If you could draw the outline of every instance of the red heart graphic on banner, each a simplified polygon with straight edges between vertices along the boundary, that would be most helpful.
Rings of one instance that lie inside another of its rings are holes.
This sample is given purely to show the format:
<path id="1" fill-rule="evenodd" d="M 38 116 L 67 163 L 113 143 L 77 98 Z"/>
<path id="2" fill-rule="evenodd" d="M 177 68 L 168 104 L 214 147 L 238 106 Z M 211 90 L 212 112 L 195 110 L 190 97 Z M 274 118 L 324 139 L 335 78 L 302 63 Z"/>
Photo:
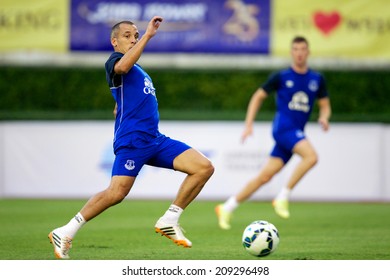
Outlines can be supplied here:
<path id="1" fill-rule="evenodd" d="M 319 11 L 320 12 L 315 12 L 313 15 L 314 23 L 317 28 L 326 35 L 327 35 L 337 27 L 340 23 L 342 18 L 340 14 L 337 12 L 326 13 Z"/>

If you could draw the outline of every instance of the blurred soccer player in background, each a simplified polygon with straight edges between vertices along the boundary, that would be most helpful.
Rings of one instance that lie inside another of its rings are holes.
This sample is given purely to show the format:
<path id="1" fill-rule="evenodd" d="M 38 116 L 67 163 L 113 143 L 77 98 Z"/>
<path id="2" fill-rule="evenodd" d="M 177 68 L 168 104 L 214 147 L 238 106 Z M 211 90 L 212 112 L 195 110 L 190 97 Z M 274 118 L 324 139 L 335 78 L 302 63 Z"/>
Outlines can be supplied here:
<path id="1" fill-rule="evenodd" d="M 107 82 L 116 103 L 114 111 L 116 118 L 115 122 L 114 145 L 115 160 L 113 165 L 111 182 L 108 188 L 92 197 L 68 224 L 55 229 L 49 233 L 49 238 L 54 247 L 54 253 L 57 258 L 69 258 L 69 251 L 72 245 L 72 241 L 78 230 L 86 223 L 110 207 L 121 202 L 128 194 L 132 187 L 140 170 L 145 164 L 158 167 L 171 169 L 183 172 L 187 174 L 173 202 L 165 213 L 155 224 L 155 231 L 171 239 L 178 245 L 191 248 L 192 242 L 185 237 L 179 224 L 179 219 L 183 211 L 196 197 L 214 172 L 214 168 L 211 162 L 202 154 L 184 143 L 170 138 L 160 133 L 158 128 L 159 116 L 156 92 L 150 77 L 137 63 L 149 40 L 154 37 L 163 20 L 160 16 L 156 16 L 151 19 L 143 36 L 139 37 L 138 28 L 130 21 L 123 21 L 113 25 L 111 33 L 111 41 L 114 51 L 105 64 Z"/>
<path id="2" fill-rule="evenodd" d="M 253 126 L 257 113 L 264 101 L 273 91 L 277 92 L 276 99 L 277 111 L 273 121 L 273 128 L 272 132 L 275 143 L 268 160 L 257 175 L 251 180 L 246 185 L 237 195 L 232 196 L 224 203 L 216 206 L 215 210 L 218 218 L 219 226 L 223 229 L 231 229 L 230 221 L 233 211 L 243 202 L 250 198 L 259 188 L 271 180 L 287 163 L 294 154 L 300 155 L 301 160 L 291 175 L 286 185 L 281 190 L 272 203 L 277 214 L 283 218 L 289 218 L 290 214 L 288 206 L 290 192 L 302 178 L 318 161 L 317 153 L 305 135 L 304 129 L 312 111 L 315 100 L 318 100 L 319 112 L 318 121 L 324 131 L 328 131 L 331 112 L 331 106 L 323 76 L 309 68 L 307 62 L 310 53 L 308 41 L 303 37 L 297 36 L 292 40 L 291 49 L 292 65 L 287 69 L 272 74 L 266 82 L 252 96 L 248 106 L 245 123 L 245 127 L 242 136 L 242 143 L 253 133 Z"/>

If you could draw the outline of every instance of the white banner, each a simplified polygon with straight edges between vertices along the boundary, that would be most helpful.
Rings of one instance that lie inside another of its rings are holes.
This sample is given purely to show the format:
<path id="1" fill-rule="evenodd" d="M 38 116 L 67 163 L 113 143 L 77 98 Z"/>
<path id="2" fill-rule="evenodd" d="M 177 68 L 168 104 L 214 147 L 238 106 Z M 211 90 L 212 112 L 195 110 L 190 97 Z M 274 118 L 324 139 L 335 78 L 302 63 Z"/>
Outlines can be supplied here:
<path id="1" fill-rule="evenodd" d="M 110 180 L 111 168 L 114 157 L 112 150 L 113 121 L 60 121 L 58 122 L 0 122 L 0 197 L 53 198 L 87 198 L 107 187 Z M 387 172 L 390 168 L 390 126 L 378 124 L 332 124 L 330 131 L 325 134 L 317 124 L 310 123 L 307 128 L 307 135 L 319 153 L 319 163 L 303 178 L 292 194 L 292 200 L 353 201 L 390 201 L 390 180 Z M 183 141 L 204 153 L 215 165 L 215 173 L 203 190 L 198 199 L 223 200 L 239 191 L 259 170 L 264 163 L 273 145 L 271 134 L 271 124 L 267 122 L 256 123 L 254 134 L 244 145 L 239 142 L 244 122 L 192 122 L 164 121 L 159 124 L 161 132 L 173 138 Z M 128 198 L 151 199 L 173 199 L 184 176 L 181 172 L 145 166 L 141 172 Z M 254 195 L 253 200 L 270 200 L 286 182 L 298 160 L 294 157 L 284 170 Z"/>

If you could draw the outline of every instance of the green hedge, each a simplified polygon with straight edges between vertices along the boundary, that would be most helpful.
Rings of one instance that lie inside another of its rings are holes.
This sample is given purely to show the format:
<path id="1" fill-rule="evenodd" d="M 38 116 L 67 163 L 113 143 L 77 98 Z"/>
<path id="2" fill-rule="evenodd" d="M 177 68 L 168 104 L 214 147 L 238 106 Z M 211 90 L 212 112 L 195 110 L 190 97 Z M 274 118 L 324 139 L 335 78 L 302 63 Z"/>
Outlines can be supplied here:
<path id="1" fill-rule="evenodd" d="M 0 119 L 70 119 L 95 118 L 99 119 L 112 118 L 112 110 L 114 103 L 105 80 L 104 68 L 52 68 L 0 67 Z M 257 70 L 194 70 L 146 69 L 151 76 L 156 87 L 162 119 L 243 119 L 250 96 L 269 75 L 271 71 Z M 331 97 L 334 119 L 341 121 L 373 121 L 390 122 L 389 102 L 388 91 L 390 87 L 389 71 L 329 71 L 321 71 L 325 76 Z M 265 104 L 259 118 L 270 119 L 275 108 L 274 101 L 271 97 Z"/>

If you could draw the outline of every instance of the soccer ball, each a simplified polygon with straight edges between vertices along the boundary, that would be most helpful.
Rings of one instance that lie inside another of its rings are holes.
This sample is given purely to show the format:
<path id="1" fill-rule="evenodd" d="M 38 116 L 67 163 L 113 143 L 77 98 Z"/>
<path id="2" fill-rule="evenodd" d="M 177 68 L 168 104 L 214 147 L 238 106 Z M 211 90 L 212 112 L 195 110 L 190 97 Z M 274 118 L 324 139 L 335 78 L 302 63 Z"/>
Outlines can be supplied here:
<path id="1" fill-rule="evenodd" d="M 243 233 L 242 239 L 242 243 L 246 251 L 251 254 L 259 257 L 266 256 L 273 252 L 277 249 L 280 240 L 279 235 L 277 228 L 273 224 L 263 220 L 259 220 L 253 222 L 246 227 Z"/>

